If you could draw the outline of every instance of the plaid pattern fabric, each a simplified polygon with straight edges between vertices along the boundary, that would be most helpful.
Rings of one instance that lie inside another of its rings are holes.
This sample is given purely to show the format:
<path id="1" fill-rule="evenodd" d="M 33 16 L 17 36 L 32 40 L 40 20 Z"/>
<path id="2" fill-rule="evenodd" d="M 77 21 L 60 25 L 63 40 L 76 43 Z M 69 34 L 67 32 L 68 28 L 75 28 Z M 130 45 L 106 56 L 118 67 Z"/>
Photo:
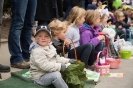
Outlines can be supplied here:
<path id="1" fill-rule="evenodd" d="M 115 58 L 116 59 L 120 58 L 120 55 L 119 54 L 115 49 L 111 39 L 107 36 L 106 36 L 108 43 L 108 57 Z"/>

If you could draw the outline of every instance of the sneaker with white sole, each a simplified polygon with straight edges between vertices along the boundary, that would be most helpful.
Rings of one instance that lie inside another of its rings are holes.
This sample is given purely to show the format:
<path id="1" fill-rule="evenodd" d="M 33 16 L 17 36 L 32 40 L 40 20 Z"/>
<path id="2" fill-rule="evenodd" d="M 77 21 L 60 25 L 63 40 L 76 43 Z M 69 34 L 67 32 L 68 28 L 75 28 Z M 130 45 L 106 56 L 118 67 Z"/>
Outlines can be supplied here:
<path id="1" fill-rule="evenodd" d="M 11 67 L 23 69 L 30 68 L 30 64 L 28 62 L 22 61 L 24 62 L 19 62 L 15 64 L 12 64 Z"/>

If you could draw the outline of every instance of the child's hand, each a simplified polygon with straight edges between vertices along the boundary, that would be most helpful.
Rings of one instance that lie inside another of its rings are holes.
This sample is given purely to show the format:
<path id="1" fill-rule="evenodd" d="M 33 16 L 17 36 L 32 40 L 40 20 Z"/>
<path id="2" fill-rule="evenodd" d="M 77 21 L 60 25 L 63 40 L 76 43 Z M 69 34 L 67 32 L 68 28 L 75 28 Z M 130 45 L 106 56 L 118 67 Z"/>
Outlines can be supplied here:
<path id="1" fill-rule="evenodd" d="M 100 40 L 104 40 L 105 38 L 105 36 L 103 35 L 99 35 L 98 38 Z"/>
<path id="2" fill-rule="evenodd" d="M 122 27 L 122 25 L 118 26 L 118 29 L 121 29 Z"/>
<path id="3" fill-rule="evenodd" d="M 70 42 L 67 40 L 65 40 L 65 44 L 68 49 L 70 46 Z"/>
<path id="4" fill-rule="evenodd" d="M 128 20 L 128 24 L 131 24 L 133 22 L 129 21 Z"/>
<path id="5" fill-rule="evenodd" d="M 73 64 L 77 61 L 75 59 L 71 59 L 68 61 L 72 64 Z"/>
<path id="6" fill-rule="evenodd" d="M 61 70 L 60 71 L 64 72 L 66 69 L 66 65 L 64 64 L 61 65 Z"/>
<path id="7" fill-rule="evenodd" d="M 130 24 L 133 28 L 133 23 L 131 24 Z"/>
<path id="8" fill-rule="evenodd" d="M 109 15 L 113 17 L 114 17 L 114 14 L 111 12 L 109 12 Z"/>

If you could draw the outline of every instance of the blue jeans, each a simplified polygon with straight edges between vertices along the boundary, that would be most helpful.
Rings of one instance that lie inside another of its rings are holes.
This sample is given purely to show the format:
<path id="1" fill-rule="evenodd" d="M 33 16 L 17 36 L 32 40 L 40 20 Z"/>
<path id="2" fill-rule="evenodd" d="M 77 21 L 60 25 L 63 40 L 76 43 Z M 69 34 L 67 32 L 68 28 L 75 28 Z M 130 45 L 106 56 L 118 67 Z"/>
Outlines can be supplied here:
<path id="1" fill-rule="evenodd" d="M 95 49 L 93 44 L 83 44 L 85 45 L 81 45 L 77 47 L 76 46 L 77 57 L 80 61 L 84 62 L 86 67 L 89 65 L 89 66 L 93 65 L 96 59 L 94 57 L 94 51 Z M 74 49 L 73 49 L 69 51 L 68 54 L 68 58 L 75 58 L 74 53 Z"/>
<path id="2" fill-rule="evenodd" d="M 10 28 L 9 32 L 8 43 L 9 51 L 11 55 L 10 60 L 11 64 L 13 64 L 24 61 L 24 59 L 26 59 L 30 57 L 29 48 L 29 47 L 31 43 L 31 33 L 32 27 L 34 20 L 35 13 L 36 9 L 37 0 L 10 0 L 11 2 L 12 19 Z"/>
<path id="3" fill-rule="evenodd" d="M 65 82 L 62 77 L 60 72 L 58 71 L 54 71 L 56 72 L 49 72 L 44 75 L 43 75 L 38 79 L 33 82 L 36 84 L 38 84 L 44 86 L 48 86 L 52 84 L 56 87 L 53 88 L 68 88 L 67 84 Z"/>
<path id="4" fill-rule="evenodd" d="M 105 46 L 104 42 L 102 41 L 100 41 L 98 45 L 95 47 L 95 51 L 97 52 L 102 51 Z"/>
<path id="5" fill-rule="evenodd" d="M 126 40 L 126 30 L 120 29 L 120 31 L 119 29 L 117 33 L 121 40 L 122 38 Z"/>

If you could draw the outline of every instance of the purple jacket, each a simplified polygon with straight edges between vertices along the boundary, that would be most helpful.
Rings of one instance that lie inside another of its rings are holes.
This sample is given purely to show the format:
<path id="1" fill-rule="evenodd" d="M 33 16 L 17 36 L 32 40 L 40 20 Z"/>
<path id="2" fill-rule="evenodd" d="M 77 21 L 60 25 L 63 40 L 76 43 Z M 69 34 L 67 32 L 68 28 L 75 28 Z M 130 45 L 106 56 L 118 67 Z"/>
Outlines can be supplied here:
<path id="1" fill-rule="evenodd" d="M 80 41 L 79 41 L 81 45 L 89 43 L 92 43 L 95 47 L 99 44 L 100 40 L 97 38 L 98 34 L 98 29 L 99 31 L 100 27 L 95 27 L 93 28 L 86 24 L 82 25 L 84 26 L 79 26 L 80 36 Z"/>

